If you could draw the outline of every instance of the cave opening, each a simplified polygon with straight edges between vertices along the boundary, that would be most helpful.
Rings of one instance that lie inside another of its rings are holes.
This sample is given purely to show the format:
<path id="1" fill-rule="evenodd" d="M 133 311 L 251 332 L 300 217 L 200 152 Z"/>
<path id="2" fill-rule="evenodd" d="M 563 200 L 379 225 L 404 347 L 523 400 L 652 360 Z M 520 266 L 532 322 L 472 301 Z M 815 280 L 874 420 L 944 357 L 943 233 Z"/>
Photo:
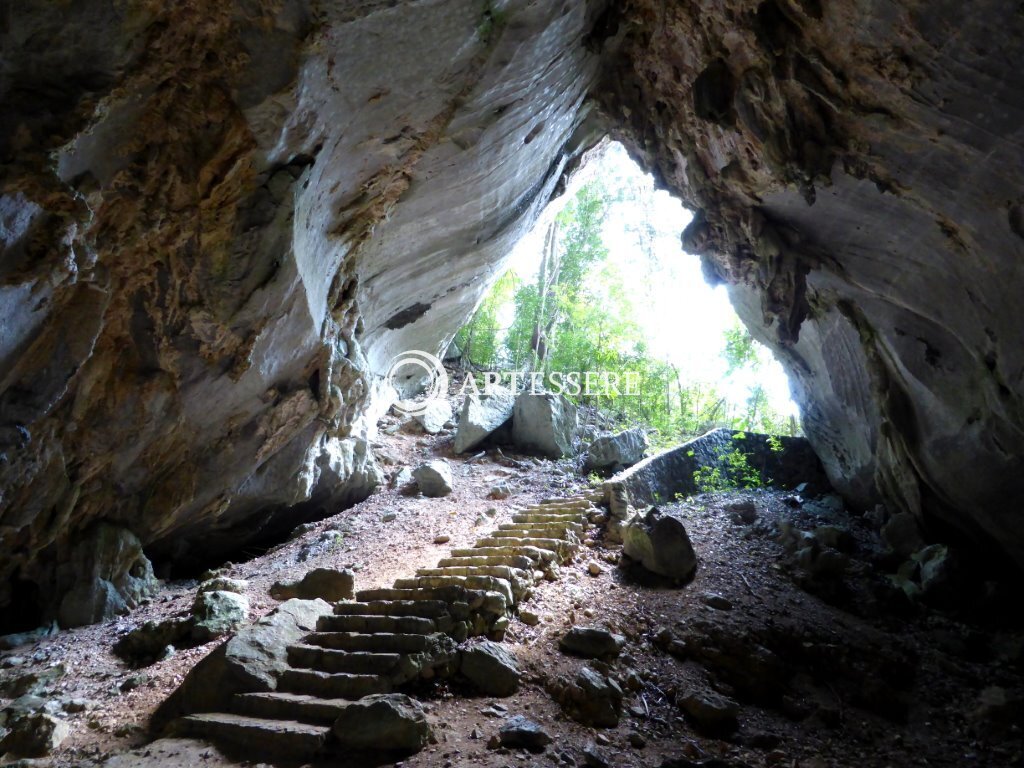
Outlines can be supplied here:
<path id="1" fill-rule="evenodd" d="M 786 374 L 767 348 L 752 338 L 734 311 L 725 285 L 703 268 L 699 257 L 684 251 L 680 236 L 694 216 L 677 198 L 656 186 L 654 178 L 639 167 L 620 143 L 605 139 L 591 151 L 567 183 L 564 193 L 551 201 L 529 233 L 519 241 L 506 264 L 468 322 L 456 333 L 449 355 L 472 372 L 486 371 L 516 388 L 541 384 L 584 406 L 581 416 L 602 421 L 598 426 L 644 427 L 659 447 L 675 445 L 719 427 L 793 437 L 802 433 Z"/>
<path id="2" fill-rule="evenodd" d="M 42 590 L 38 584 L 32 581 L 21 579 L 12 579 L 9 587 L 10 601 L 0 613 L 0 636 L 33 630 L 40 626 L 44 619 L 44 603 Z"/>

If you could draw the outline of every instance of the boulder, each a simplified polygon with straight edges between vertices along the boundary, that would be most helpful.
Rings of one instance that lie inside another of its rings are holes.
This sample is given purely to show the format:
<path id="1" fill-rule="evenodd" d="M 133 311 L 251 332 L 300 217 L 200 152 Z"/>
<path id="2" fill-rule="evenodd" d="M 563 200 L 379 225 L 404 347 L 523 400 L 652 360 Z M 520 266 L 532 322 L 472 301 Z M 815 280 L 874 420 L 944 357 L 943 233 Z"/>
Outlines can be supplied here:
<path id="1" fill-rule="evenodd" d="M 407 467 L 403 467 L 392 474 L 389 482 L 390 488 L 400 488 L 413 482 L 413 472 Z"/>
<path id="2" fill-rule="evenodd" d="M 578 673 L 573 683 L 567 687 L 560 697 L 563 708 L 572 719 L 587 725 L 605 728 L 616 727 L 619 722 L 623 698 L 623 690 L 615 681 L 585 665 Z"/>
<path id="3" fill-rule="evenodd" d="M 193 619 L 192 636 L 198 642 L 202 643 L 216 638 L 236 629 L 248 620 L 249 600 L 246 596 L 227 591 L 216 590 L 214 591 L 200 592 L 193 603 L 192 612 Z"/>
<path id="4" fill-rule="evenodd" d="M 641 428 L 633 428 L 613 434 L 607 434 L 599 436 L 593 441 L 587 451 L 585 459 L 585 469 L 590 470 L 614 470 L 631 466 L 642 459 L 648 446 L 646 431 Z"/>
<path id="5" fill-rule="evenodd" d="M 194 618 L 180 618 L 176 617 L 159 622 L 148 621 L 132 630 L 117 641 L 112 648 L 116 656 L 133 665 L 145 665 L 152 664 L 163 656 L 169 646 L 178 647 L 192 644 Z"/>
<path id="6" fill-rule="evenodd" d="M 123 614 L 139 605 L 141 601 L 154 593 L 158 586 L 151 564 L 143 552 L 141 544 L 133 533 L 122 527 L 102 523 L 93 527 L 77 541 L 69 562 L 59 570 L 58 581 L 69 585 L 58 608 L 58 622 L 63 627 L 76 627 L 95 623 Z"/>
<path id="7" fill-rule="evenodd" d="M 232 696 L 237 693 L 271 691 L 276 690 L 278 677 L 288 668 L 288 646 L 297 642 L 316 629 L 318 619 L 333 612 L 332 605 L 322 600 L 295 600 L 285 601 L 274 611 L 253 624 L 240 630 L 231 638 L 220 645 L 193 668 L 179 687 L 160 706 L 154 714 L 150 724 L 153 733 L 160 733 L 177 717 L 195 712 L 224 711 L 229 705 Z"/>
<path id="8" fill-rule="evenodd" d="M 697 558 L 682 520 L 676 515 L 652 507 L 643 515 L 639 515 L 625 528 L 623 552 L 650 572 L 663 576 L 677 583 L 686 581 L 693 576 L 697 565 Z"/>
<path id="9" fill-rule="evenodd" d="M 542 752 L 548 744 L 552 743 L 552 737 L 538 724 L 521 715 L 517 715 L 508 719 L 499 730 L 499 739 L 500 745 L 509 748 L 524 748 L 533 752 Z"/>
<path id="10" fill-rule="evenodd" d="M 442 497 L 451 493 L 453 489 L 453 478 L 451 470 L 447 462 L 442 460 L 434 460 L 420 465 L 413 472 L 413 477 L 423 495 L 429 497 Z"/>
<path id="11" fill-rule="evenodd" d="M 507 481 L 493 485 L 488 492 L 487 497 L 494 500 L 501 500 L 509 498 L 512 493 L 512 487 Z"/>
<path id="12" fill-rule="evenodd" d="M 881 529 L 881 535 L 891 551 L 902 557 L 909 557 L 925 546 L 916 518 L 910 512 L 901 512 L 891 516 Z"/>
<path id="13" fill-rule="evenodd" d="M 70 727 L 67 722 L 45 712 L 34 712 L 14 719 L 8 723 L 9 730 L 0 743 L 0 755 L 6 753 L 10 756 L 33 758 L 46 756 L 59 747 L 70 732 Z"/>
<path id="14" fill-rule="evenodd" d="M 333 726 L 333 733 L 340 744 L 351 749 L 402 752 L 417 752 L 427 745 L 431 737 L 431 730 L 421 705 L 415 700 L 404 694 L 376 694 L 363 697 L 345 707 Z"/>
<path id="15" fill-rule="evenodd" d="M 536 393 L 525 391 L 516 398 L 513 412 L 512 433 L 513 441 L 518 447 L 551 458 L 559 458 L 573 454 L 573 441 L 578 428 L 577 408 L 564 396 L 546 392 Z"/>
<path id="16" fill-rule="evenodd" d="M 354 573 L 347 569 L 340 570 L 325 568 L 316 568 L 306 573 L 302 579 L 288 582 L 277 582 L 271 587 L 270 594 L 276 600 L 285 600 L 294 599 L 311 600 L 319 598 L 331 603 L 354 598 Z"/>
<path id="17" fill-rule="evenodd" d="M 36 642 L 40 639 L 55 634 L 58 630 L 58 625 L 55 621 L 51 623 L 25 632 L 16 633 L 0 636 L 0 650 L 10 650 Z"/>
<path id="18" fill-rule="evenodd" d="M 756 505 L 752 502 L 748 500 L 737 500 L 725 504 L 723 508 L 733 523 L 737 525 L 750 525 L 756 522 L 758 518 L 758 511 Z"/>
<path id="19" fill-rule="evenodd" d="M 423 412 L 415 415 L 415 421 L 429 434 L 438 434 L 452 418 L 453 414 L 450 404 L 444 399 L 432 399 L 426 403 Z"/>
<path id="20" fill-rule="evenodd" d="M 611 658 L 618 655 L 625 643 L 625 638 L 602 628 L 573 626 L 560 640 L 560 647 L 562 651 L 587 658 Z"/>
<path id="21" fill-rule="evenodd" d="M 734 701 L 726 697 L 711 691 L 690 691 L 679 702 L 679 706 L 694 722 L 700 732 L 710 735 L 724 735 L 736 730 L 738 723 L 739 705 Z"/>
<path id="22" fill-rule="evenodd" d="M 516 659 L 508 649 L 497 643 L 490 641 L 484 641 L 463 649 L 461 655 L 460 672 L 472 685 L 484 694 L 496 696 L 510 696 L 518 690 L 521 674 Z"/>
<path id="23" fill-rule="evenodd" d="M 27 673 L 6 679 L 0 678 L 0 697 L 17 699 L 28 694 L 34 695 L 42 693 L 54 683 L 65 675 L 66 671 L 64 664 L 60 663 L 41 670 L 27 672 Z"/>
<path id="24" fill-rule="evenodd" d="M 462 407 L 454 442 L 454 452 L 463 453 L 474 448 L 512 418 L 516 397 L 508 390 L 501 387 L 491 387 L 486 395 L 468 394 Z"/>

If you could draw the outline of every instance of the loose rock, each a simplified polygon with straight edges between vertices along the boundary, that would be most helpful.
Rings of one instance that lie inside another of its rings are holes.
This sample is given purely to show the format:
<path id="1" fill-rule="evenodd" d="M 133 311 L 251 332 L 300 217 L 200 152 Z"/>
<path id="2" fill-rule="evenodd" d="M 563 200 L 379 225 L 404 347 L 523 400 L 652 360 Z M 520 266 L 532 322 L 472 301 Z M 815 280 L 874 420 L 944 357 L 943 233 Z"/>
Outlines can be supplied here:
<path id="1" fill-rule="evenodd" d="M 451 407 L 447 400 L 439 398 L 431 400 L 425 404 L 425 409 L 422 413 L 418 413 L 414 417 L 417 423 L 429 434 L 437 434 L 445 428 L 445 424 L 451 420 L 453 415 Z"/>
<path id="2" fill-rule="evenodd" d="M 354 598 L 354 573 L 350 570 L 341 570 L 325 568 L 318 568 L 310 571 L 300 580 L 289 582 L 278 582 L 273 585 L 270 592 L 271 596 L 278 600 L 298 599 L 311 600 L 319 598 L 331 603 Z"/>
<path id="3" fill-rule="evenodd" d="M 243 595 L 225 591 L 211 591 L 198 594 L 192 608 L 193 616 L 192 635 L 197 642 L 206 642 L 221 636 L 241 626 L 247 621 L 249 608 L 249 599 Z"/>
<path id="4" fill-rule="evenodd" d="M 642 459 L 648 446 L 647 436 L 644 429 L 637 427 L 614 434 L 607 434 L 597 437 L 587 450 L 585 461 L 585 470 L 614 470 L 631 466 Z"/>
<path id="5" fill-rule="evenodd" d="M 59 747 L 70 733 L 70 726 L 65 721 L 44 712 L 36 712 L 19 717 L 8 723 L 9 731 L 0 742 L 0 754 L 7 753 L 11 756 L 34 758 L 46 756 Z"/>
<path id="6" fill-rule="evenodd" d="M 515 402 L 513 416 L 513 440 L 517 446 L 529 451 L 535 451 L 550 458 L 558 458 L 573 454 L 573 442 L 578 426 L 578 418 L 576 408 L 565 396 L 548 393 L 533 393 L 526 391 L 519 395 Z"/>
<path id="7" fill-rule="evenodd" d="M 737 718 L 739 711 L 739 706 L 735 701 L 716 693 L 708 691 L 696 691 L 689 693 L 679 701 L 679 705 L 684 712 L 692 718 L 696 726 L 702 731 L 711 735 L 729 734 L 738 727 Z"/>
<path id="8" fill-rule="evenodd" d="M 512 417 L 515 401 L 514 395 L 507 389 L 500 387 L 491 387 L 487 395 L 470 394 L 466 396 L 460 416 L 454 442 L 454 452 L 463 453 L 474 448 Z"/>
<path id="9" fill-rule="evenodd" d="M 510 748 L 524 748 L 533 752 L 542 752 L 552 741 L 552 737 L 536 723 L 521 715 L 517 715 L 506 721 L 499 730 L 499 740 L 501 745 Z"/>
<path id="10" fill-rule="evenodd" d="M 652 506 L 645 514 L 636 518 L 625 528 L 623 552 L 651 572 L 668 578 L 677 583 L 684 582 L 693 576 L 697 565 L 697 558 L 682 520 L 673 514 L 663 512 Z"/>
<path id="11" fill-rule="evenodd" d="M 563 651 L 588 658 L 610 658 L 618 655 L 624 644 L 625 638 L 602 628 L 573 626 L 560 640 L 560 647 Z"/>
<path id="12" fill-rule="evenodd" d="M 462 649 L 460 669 L 461 674 L 483 693 L 496 696 L 510 696 L 518 690 L 521 674 L 516 659 L 506 647 L 492 641 L 484 641 Z"/>
<path id="13" fill-rule="evenodd" d="M 435 460 L 420 465 L 413 472 L 413 477 L 423 495 L 429 497 L 442 497 L 451 493 L 453 489 L 453 477 L 448 463 L 442 460 Z"/>

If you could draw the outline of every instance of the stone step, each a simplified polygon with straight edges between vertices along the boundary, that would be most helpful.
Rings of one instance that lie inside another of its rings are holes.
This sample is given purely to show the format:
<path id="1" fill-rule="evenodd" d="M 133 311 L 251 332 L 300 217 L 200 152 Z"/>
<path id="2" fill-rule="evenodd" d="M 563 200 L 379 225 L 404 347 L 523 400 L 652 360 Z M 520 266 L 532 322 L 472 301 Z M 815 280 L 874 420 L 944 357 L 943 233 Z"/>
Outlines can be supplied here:
<path id="1" fill-rule="evenodd" d="M 438 564 L 438 568 L 481 566 L 507 566 L 530 574 L 534 568 L 534 562 L 531 558 L 520 555 L 503 555 L 495 556 L 450 557 L 442 559 Z"/>
<path id="2" fill-rule="evenodd" d="M 560 498 L 550 498 L 540 501 L 537 506 L 547 507 L 554 506 L 581 506 L 589 508 L 592 504 L 584 495 L 575 495 L 575 496 Z"/>
<path id="3" fill-rule="evenodd" d="M 448 631 L 439 628 L 439 623 L 443 623 L 446 617 L 436 619 L 414 616 L 344 615 L 326 615 L 318 620 L 317 628 L 319 632 L 392 633 L 428 635 L 438 631 Z"/>
<path id="4" fill-rule="evenodd" d="M 356 599 L 362 602 L 383 601 L 422 601 L 452 603 L 466 600 L 465 589 L 456 586 L 433 589 L 419 589 L 411 590 L 396 588 L 387 588 L 363 590 L 356 593 Z"/>
<path id="5" fill-rule="evenodd" d="M 486 591 L 497 592 L 503 595 L 510 605 L 515 601 L 511 583 L 507 580 L 489 576 L 418 576 L 410 578 L 397 579 L 394 587 L 401 589 L 434 589 L 443 587 L 460 586 L 469 591 Z"/>
<path id="6" fill-rule="evenodd" d="M 574 540 L 545 538 L 484 537 L 477 542 L 476 547 L 482 549 L 508 547 L 520 550 L 531 548 L 543 550 L 550 552 L 556 557 L 563 557 L 578 546 L 578 542 Z"/>
<path id="7" fill-rule="evenodd" d="M 317 632 L 304 639 L 304 643 L 338 650 L 398 653 L 418 653 L 426 648 L 428 636 L 423 634 L 379 633 L 368 634 L 349 632 Z"/>
<path id="8" fill-rule="evenodd" d="M 379 675 L 343 673 L 329 673 L 315 670 L 299 669 L 286 669 L 278 680 L 278 690 L 282 692 L 305 694 L 324 698 L 357 699 L 367 695 L 390 692 L 392 686 L 388 679 Z"/>
<path id="9" fill-rule="evenodd" d="M 470 557 L 499 556 L 523 556 L 528 558 L 533 562 L 535 567 L 543 563 L 552 561 L 555 557 L 555 553 L 550 550 L 527 546 L 520 546 L 515 544 L 510 540 L 505 540 L 491 546 L 484 546 L 479 543 L 472 549 L 456 549 L 451 552 L 451 558 Z"/>
<path id="10" fill-rule="evenodd" d="M 578 534 L 583 532 L 585 526 L 582 522 L 568 521 L 545 522 L 537 521 L 528 521 L 507 523 L 499 525 L 498 531 L 545 531 L 562 532 L 570 530 Z"/>
<path id="11" fill-rule="evenodd" d="M 423 577 L 454 576 L 489 576 L 504 579 L 510 582 L 529 582 L 532 578 L 532 565 L 527 559 L 525 568 L 515 568 L 502 564 L 454 565 L 446 566 L 439 566 L 435 568 L 422 568 L 417 570 L 416 575 Z"/>
<path id="12" fill-rule="evenodd" d="M 531 511 L 518 513 L 512 516 L 511 520 L 513 524 L 538 523 L 545 523 L 556 524 L 560 523 L 575 524 L 581 524 L 587 519 L 586 515 L 574 513 L 555 513 Z"/>
<path id="13" fill-rule="evenodd" d="M 401 655 L 397 653 L 386 653 L 342 650 L 325 648 L 317 645 L 292 645 L 287 648 L 289 665 L 298 668 L 305 668 L 334 673 L 340 672 L 375 675 L 386 674 L 395 668 L 401 659 Z"/>
<path id="14" fill-rule="evenodd" d="M 256 718 L 296 721 L 306 723 L 331 725 L 340 715 L 349 702 L 343 699 L 326 699 L 308 695 L 278 692 L 238 693 L 232 699 L 232 709 L 234 713 Z"/>
<path id="15" fill-rule="evenodd" d="M 416 616 L 430 618 L 434 618 L 446 615 L 448 611 L 448 603 L 438 600 L 377 600 L 365 602 L 343 602 L 335 604 L 334 613 L 338 615 L 376 615 L 399 616 Z"/>
<path id="16" fill-rule="evenodd" d="M 185 716 L 177 721 L 175 728 L 181 735 L 208 739 L 216 743 L 227 743 L 243 748 L 251 755 L 271 754 L 300 760 L 314 756 L 322 751 L 330 732 L 330 727 L 287 720 L 266 719 L 230 713 L 203 713 Z"/>
<path id="17" fill-rule="evenodd" d="M 568 540 L 568 535 L 575 536 L 576 534 L 564 528 L 551 530 L 532 528 L 509 530 L 500 530 L 494 531 L 488 534 L 488 538 L 534 538 Z"/>

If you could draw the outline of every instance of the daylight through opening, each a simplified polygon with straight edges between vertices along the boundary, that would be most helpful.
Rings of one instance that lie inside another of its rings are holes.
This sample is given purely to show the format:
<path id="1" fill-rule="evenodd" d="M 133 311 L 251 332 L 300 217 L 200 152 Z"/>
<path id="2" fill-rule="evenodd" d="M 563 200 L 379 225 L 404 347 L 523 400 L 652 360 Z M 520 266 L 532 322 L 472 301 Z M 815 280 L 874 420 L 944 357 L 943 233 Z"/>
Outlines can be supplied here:
<path id="1" fill-rule="evenodd" d="M 620 143 L 605 141 L 570 181 L 566 194 L 551 203 L 529 235 L 522 240 L 469 322 L 456 335 L 450 355 L 478 377 L 495 374 L 514 388 L 541 385 L 583 405 L 582 419 L 599 418 L 601 427 L 642 426 L 655 446 L 674 445 L 718 427 L 790 436 L 800 435 L 797 405 L 792 401 L 786 375 L 769 350 L 752 338 L 733 310 L 725 286 L 707 284 L 699 257 L 683 252 L 679 237 L 693 215 L 637 166 Z"/>

